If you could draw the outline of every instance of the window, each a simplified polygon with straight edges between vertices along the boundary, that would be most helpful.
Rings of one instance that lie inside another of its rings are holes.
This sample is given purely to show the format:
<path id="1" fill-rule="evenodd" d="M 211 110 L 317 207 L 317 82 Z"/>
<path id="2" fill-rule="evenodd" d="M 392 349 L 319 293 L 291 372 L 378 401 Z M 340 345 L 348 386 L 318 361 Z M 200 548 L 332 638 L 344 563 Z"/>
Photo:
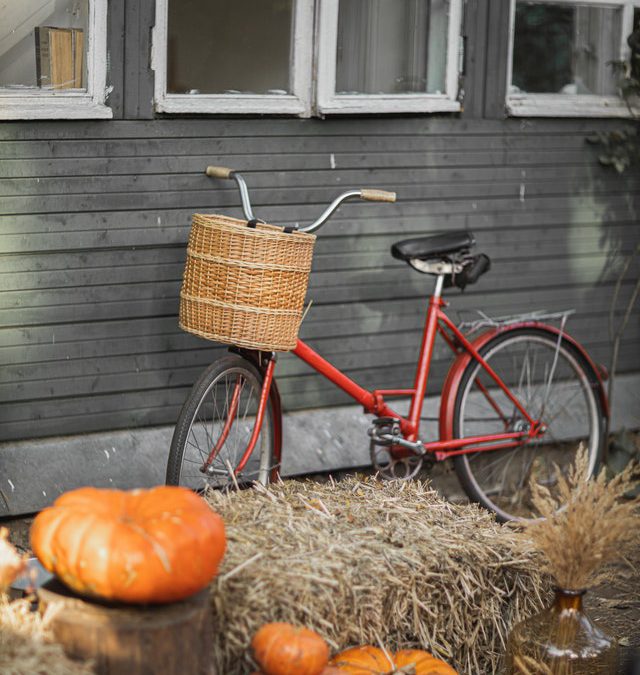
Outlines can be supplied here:
<path id="1" fill-rule="evenodd" d="M 462 0 L 216 0 L 157 0 L 152 62 L 156 75 L 156 110 L 163 112 L 262 113 L 298 114 L 352 112 L 457 111 L 458 59 Z M 313 92 L 314 49 L 317 54 L 317 91 Z M 314 18 L 318 5 L 318 24 L 314 35 Z"/>
<path id="2" fill-rule="evenodd" d="M 156 75 L 156 109 L 163 112 L 289 113 L 302 114 L 309 110 L 311 81 L 313 5 L 309 0 L 297 2 L 293 0 L 157 0 L 152 62 Z"/>
<path id="3" fill-rule="evenodd" d="M 21 0 L 0 3 L 0 119 L 93 118 L 107 118 L 112 116 L 112 110 L 105 105 L 107 0 Z"/>
<path id="4" fill-rule="evenodd" d="M 402 0 L 391 2 L 384 0 L 325 0 L 321 2 L 318 57 L 318 109 L 323 113 L 439 111 L 456 111 L 461 108 L 457 100 L 461 13 L 461 3 L 456 0 Z"/>
<path id="5" fill-rule="evenodd" d="M 618 95 L 617 76 L 611 64 L 628 58 L 627 38 L 633 30 L 635 8 L 640 2 L 624 2 L 612 0 L 583 0 L 576 2 L 565 0 L 512 0 L 512 28 L 507 108 L 512 115 L 565 116 L 628 116 L 629 112 L 625 103 Z"/>

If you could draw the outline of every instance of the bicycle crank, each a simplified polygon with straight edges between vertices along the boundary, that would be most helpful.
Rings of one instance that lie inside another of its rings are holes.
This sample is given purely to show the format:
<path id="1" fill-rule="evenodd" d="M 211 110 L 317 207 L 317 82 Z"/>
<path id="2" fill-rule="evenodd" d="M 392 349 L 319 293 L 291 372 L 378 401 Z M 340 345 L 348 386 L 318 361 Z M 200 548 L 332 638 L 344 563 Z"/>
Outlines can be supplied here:
<path id="1" fill-rule="evenodd" d="M 422 443 L 408 441 L 402 437 L 398 419 L 385 417 L 376 419 L 367 432 L 371 438 L 370 449 L 371 462 L 376 471 L 382 478 L 390 480 L 409 480 L 414 478 L 421 470 L 425 453 Z"/>
<path id="2" fill-rule="evenodd" d="M 420 471 L 423 464 L 423 457 L 415 455 L 410 455 L 403 457 L 394 457 L 392 453 L 392 446 L 386 446 L 378 445 L 372 441 L 370 445 L 370 453 L 372 465 L 376 471 L 383 479 L 390 480 L 412 480 Z"/>

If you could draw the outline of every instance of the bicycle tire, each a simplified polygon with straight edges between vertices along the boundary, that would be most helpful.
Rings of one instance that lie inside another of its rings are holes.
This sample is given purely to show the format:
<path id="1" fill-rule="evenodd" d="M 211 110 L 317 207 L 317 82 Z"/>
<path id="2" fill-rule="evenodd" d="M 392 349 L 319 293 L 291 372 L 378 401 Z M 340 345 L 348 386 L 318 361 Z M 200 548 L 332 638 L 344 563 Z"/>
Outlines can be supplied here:
<path id="1" fill-rule="evenodd" d="M 491 339 L 479 350 L 481 355 L 513 391 L 532 417 L 541 419 L 549 428 L 541 438 L 516 448 L 459 455 L 454 458 L 454 466 L 461 484 L 469 498 L 495 513 L 499 521 L 536 519 L 537 513 L 531 501 L 530 482 L 531 476 L 554 492 L 555 476 L 554 462 L 563 473 L 572 464 L 581 443 L 587 446 L 589 477 L 596 473 L 600 465 L 604 443 L 604 412 L 598 392 L 599 381 L 590 363 L 570 341 L 549 330 L 531 327 L 508 330 Z M 492 407 L 489 399 L 478 390 L 476 379 L 484 372 L 481 384 L 486 384 L 489 378 L 479 362 L 472 360 L 465 369 L 455 396 L 453 430 L 455 437 L 505 432 L 505 419 L 487 414 Z M 500 389 L 496 385 L 489 393 L 501 409 L 512 409 L 508 430 L 520 430 L 525 423 L 522 416 Z M 507 362 L 514 364 L 513 372 L 508 373 Z M 519 366 L 516 359 L 522 355 L 522 362 Z"/>
<path id="2" fill-rule="evenodd" d="M 207 487 L 224 488 L 236 485 L 241 486 L 257 481 L 263 484 L 268 483 L 273 466 L 274 434 L 274 412 L 271 397 L 267 402 L 261 431 L 248 463 L 239 475 L 233 475 L 244 453 L 255 424 L 255 412 L 260 396 L 263 379 L 261 373 L 251 362 L 239 355 L 232 354 L 218 360 L 206 369 L 194 385 L 180 412 L 172 439 L 167 466 L 166 481 L 167 485 L 182 485 L 199 491 Z M 238 389 L 237 415 L 227 431 L 223 442 L 210 465 L 210 470 L 206 473 L 201 470 L 211 451 L 222 437 L 226 425 L 227 413 L 231 408 L 236 385 Z"/>

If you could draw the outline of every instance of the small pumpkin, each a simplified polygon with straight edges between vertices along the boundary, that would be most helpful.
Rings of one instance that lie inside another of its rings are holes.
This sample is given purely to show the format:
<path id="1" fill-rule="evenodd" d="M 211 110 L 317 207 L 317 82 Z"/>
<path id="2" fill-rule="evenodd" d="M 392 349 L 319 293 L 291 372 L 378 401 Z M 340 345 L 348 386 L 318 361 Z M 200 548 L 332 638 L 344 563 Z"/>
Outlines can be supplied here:
<path id="1" fill-rule="evenodd" d="M 85 487 L 65 493 L 36 517 L 31 530 L 31 544 L 35 554 L 46 569 L 55 574 L 67 585 L 80 594 L 133 603 L 160 603 L 180 600 L 202 590 L 216 574 L 226 546 L 224 524 L 201 497 L 183 487 L 162 486 L 147 490 L 126 491 Z"/>
<path id="2" fill-rule="evenodd" d="M 445 662 L 437 658 L 430 653 L 422 650 L 408 650 L 399 650 L 394 656 L 394 661 L 397 669 L 405 668 L 413 666 L 415 670 L 415 675 L 457 675 L 456 671 Z"/>
<path id="3" fill-rule="evenodd" d="M 378 647 L 367 645 L 347 649 L 334 656 L 331 661 L 331 665 L 335 666 L 342 672 L 349 673 L 352 675 L 385 675 L 394 671 L 394 665 L 384 651 Z"/>
<path id="4" fill-rule="evenodd" d="M 329 647 L 322 637 L 313 631 L 303 627 L 297 627 L 287 623 L 277 622 L 263 625 L 253 637 L 251 644 L 254 657 L 265 675 L 320 675 L 327 665 L 329 658 Z"/>

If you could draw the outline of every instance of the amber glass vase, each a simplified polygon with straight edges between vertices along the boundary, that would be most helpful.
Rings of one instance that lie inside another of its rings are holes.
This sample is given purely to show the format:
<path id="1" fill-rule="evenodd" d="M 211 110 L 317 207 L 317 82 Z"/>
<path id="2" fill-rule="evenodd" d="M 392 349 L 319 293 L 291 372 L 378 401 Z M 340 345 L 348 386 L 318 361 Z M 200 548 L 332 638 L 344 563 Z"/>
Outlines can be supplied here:
<path id="1" fill-rule="evenodd" d="M 583 609 L 583 598 L 585 591 L 556 590 L 554 602 L 548 609 L 516 625 L 512 630 L 508 641 L 506 659 L 506 675 L 615 675 L 618 661 L 618 648 L 615 640 L 592 622 Z"/>

